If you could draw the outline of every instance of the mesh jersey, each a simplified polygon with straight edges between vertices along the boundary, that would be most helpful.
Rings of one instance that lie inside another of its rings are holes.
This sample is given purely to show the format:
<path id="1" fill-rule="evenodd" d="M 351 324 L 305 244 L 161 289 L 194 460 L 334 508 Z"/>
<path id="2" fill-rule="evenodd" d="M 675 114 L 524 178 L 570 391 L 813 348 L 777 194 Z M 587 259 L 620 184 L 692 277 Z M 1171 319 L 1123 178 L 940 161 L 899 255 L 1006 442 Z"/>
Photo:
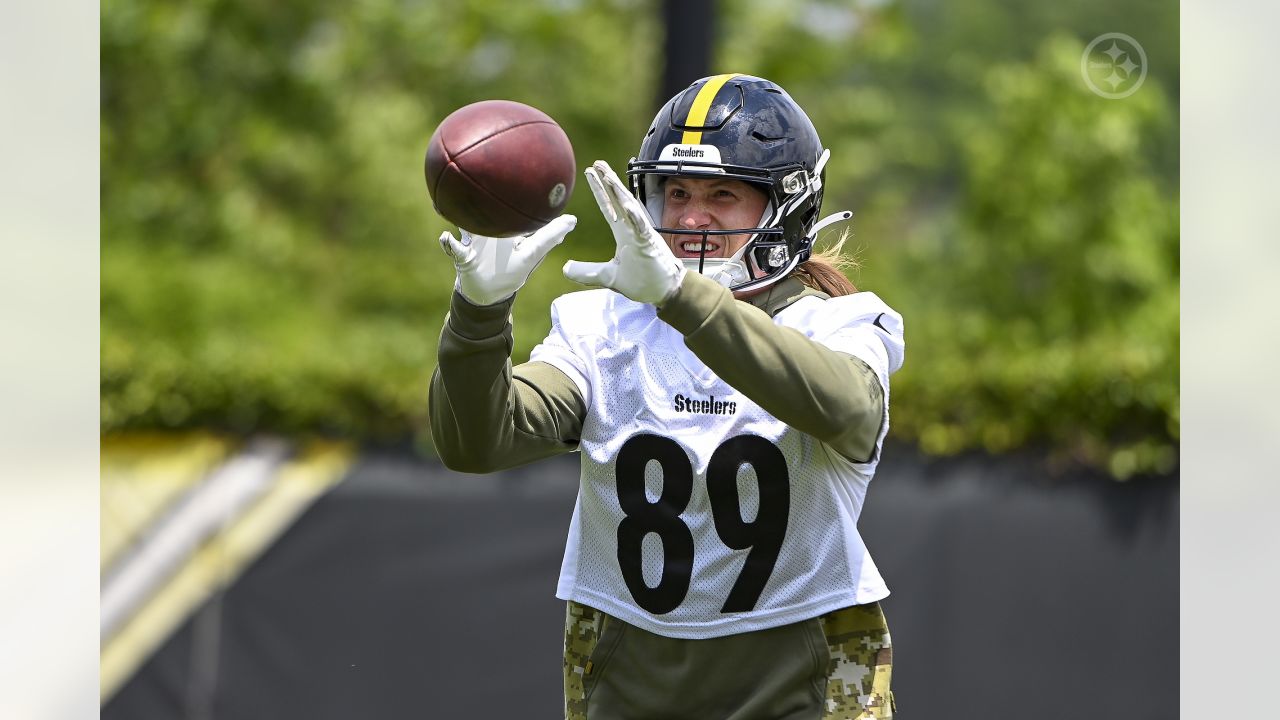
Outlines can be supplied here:
<path id="1" fill-rule="evenodd" d="M 797 622 L 841 607 L 878 601 L 889 593 L 855 526 L 888 428 L 888 376 L 903 364 L 902 318 L 872 293 L 864 292 L 832 299 L 805 297 L 775 315 L 775 324 L 791 327 L 829 348 L 858 357 L 874 370 L 884 390 L 884 418 L 870 463 L 852 463 L 814 437 L 787 426 L 718 377 L 687 348 L 680 333 L 657 317 L 655 309 L 604 289 L 562 295 L 552 305 L 552 330 L 529 359 L 550 363 L 565 372 L 581 390 L 587 407 L 580 444 L 581 477 L 556 596 L 592 606 L 652 632 L 675 638 L 717 637 Z"/>

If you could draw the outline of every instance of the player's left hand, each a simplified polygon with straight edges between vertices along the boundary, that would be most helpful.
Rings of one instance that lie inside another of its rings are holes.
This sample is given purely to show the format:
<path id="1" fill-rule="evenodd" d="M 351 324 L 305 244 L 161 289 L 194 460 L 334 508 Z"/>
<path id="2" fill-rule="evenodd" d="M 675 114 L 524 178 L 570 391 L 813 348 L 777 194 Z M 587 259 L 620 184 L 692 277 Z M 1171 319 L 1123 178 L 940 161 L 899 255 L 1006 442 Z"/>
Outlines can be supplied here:
<path id="1" fill-rule="evenodd" d="M 606 263 L 568 261 L 563 270 L 566 277 L 580 283 L 608 287 L 638 302 L 660 305 L 675 294 L 683 279 L 685 269 L 656 230 L 647 211 L 627 189 L 609 165 L 603 161 L 597 161 L 584 171 L 590 188 L 615 237 L 616 247 L 615 257 Z"/>

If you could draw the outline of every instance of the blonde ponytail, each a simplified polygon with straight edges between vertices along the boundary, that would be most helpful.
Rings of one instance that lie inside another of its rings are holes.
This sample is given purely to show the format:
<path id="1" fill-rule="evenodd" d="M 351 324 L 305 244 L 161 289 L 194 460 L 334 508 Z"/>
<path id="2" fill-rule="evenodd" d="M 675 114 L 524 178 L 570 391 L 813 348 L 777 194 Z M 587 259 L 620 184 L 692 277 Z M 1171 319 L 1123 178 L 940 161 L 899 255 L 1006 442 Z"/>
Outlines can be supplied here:
<path id="1" fill-rule="evenodd" d="M 805 285 L 833 297 L 856 293 L 857 289 L 844 273 L 848 270 L 856 270 L 860 265 L 855 258 L 842 253 L 843 247 L 852 234 L 846 229 L 840 235 L 838 240 L 833 244 L 820 250 L 815 247 L 809 259 L 798 267 L 793 274 Z"/>

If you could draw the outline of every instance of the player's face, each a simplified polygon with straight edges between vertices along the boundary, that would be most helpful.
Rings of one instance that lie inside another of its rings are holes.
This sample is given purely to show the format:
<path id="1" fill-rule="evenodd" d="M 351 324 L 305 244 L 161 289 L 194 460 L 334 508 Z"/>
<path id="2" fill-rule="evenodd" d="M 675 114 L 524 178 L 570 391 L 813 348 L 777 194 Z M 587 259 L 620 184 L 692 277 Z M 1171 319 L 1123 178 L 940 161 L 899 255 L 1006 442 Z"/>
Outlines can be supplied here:
<path id="1" fill-rule="evenodd" d="M 764 192 L 743 181 L 730 179 L 671 177 L 663 184 L 664 200 L 661 226 L 694 230 L 723 230 L 758 227 L 768 201 Z M 734 235 L 708 235 L 705 257 L 712 258 L 730 257 L 750 239 L 748 234 Z M 701 249 L 702 237 L 690 235 L 664 235 L 674 254 L 679 258 L 698 257 Z"/>

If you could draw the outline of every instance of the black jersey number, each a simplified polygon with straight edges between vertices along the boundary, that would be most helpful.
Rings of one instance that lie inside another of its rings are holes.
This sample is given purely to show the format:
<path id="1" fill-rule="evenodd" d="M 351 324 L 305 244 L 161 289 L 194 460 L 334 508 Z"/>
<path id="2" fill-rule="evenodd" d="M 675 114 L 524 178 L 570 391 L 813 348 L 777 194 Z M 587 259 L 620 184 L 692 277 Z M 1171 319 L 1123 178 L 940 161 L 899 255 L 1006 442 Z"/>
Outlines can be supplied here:
<path id="1" fill-rule="evenodd" d="M 694 549 L 692 533 L 680 517 L 692 497 L 693 468 L 684 449 L 672 439 L 651 434 L 638 434 L 627 441 L 620 450 L 615 465 L 619 503 L 625 515 L 617 530 L 617 555 L 623 578 L 637 605 L 654 614 L 664 614 L 677 608 L 686 596 L 692 576 Z M 774 444 L 756 435 L 739 435 L 723 443 L 714 451 L 708 466 L 706 482 L 715 528 L 723 544 L 735 550 L 751 550 L 720 612 L 724 613 L 752 611 L 774 568 L 786 532 L 790 499 L 788 471 L 785 458 Z M 736 476 L 744 464 L 753 467 L 759 488 L 759 505 L 755 520 L 746 523 L 742 516 Z M 647 586 L 642 571 L 642 541 L 650 532 L 659 536 L 663 551 L 663 569 L 657 586 Z M 662 475 L 662 494 L 652 503 L 645 492 L 645 473 L 648 462 L 658 462 Z"/>

